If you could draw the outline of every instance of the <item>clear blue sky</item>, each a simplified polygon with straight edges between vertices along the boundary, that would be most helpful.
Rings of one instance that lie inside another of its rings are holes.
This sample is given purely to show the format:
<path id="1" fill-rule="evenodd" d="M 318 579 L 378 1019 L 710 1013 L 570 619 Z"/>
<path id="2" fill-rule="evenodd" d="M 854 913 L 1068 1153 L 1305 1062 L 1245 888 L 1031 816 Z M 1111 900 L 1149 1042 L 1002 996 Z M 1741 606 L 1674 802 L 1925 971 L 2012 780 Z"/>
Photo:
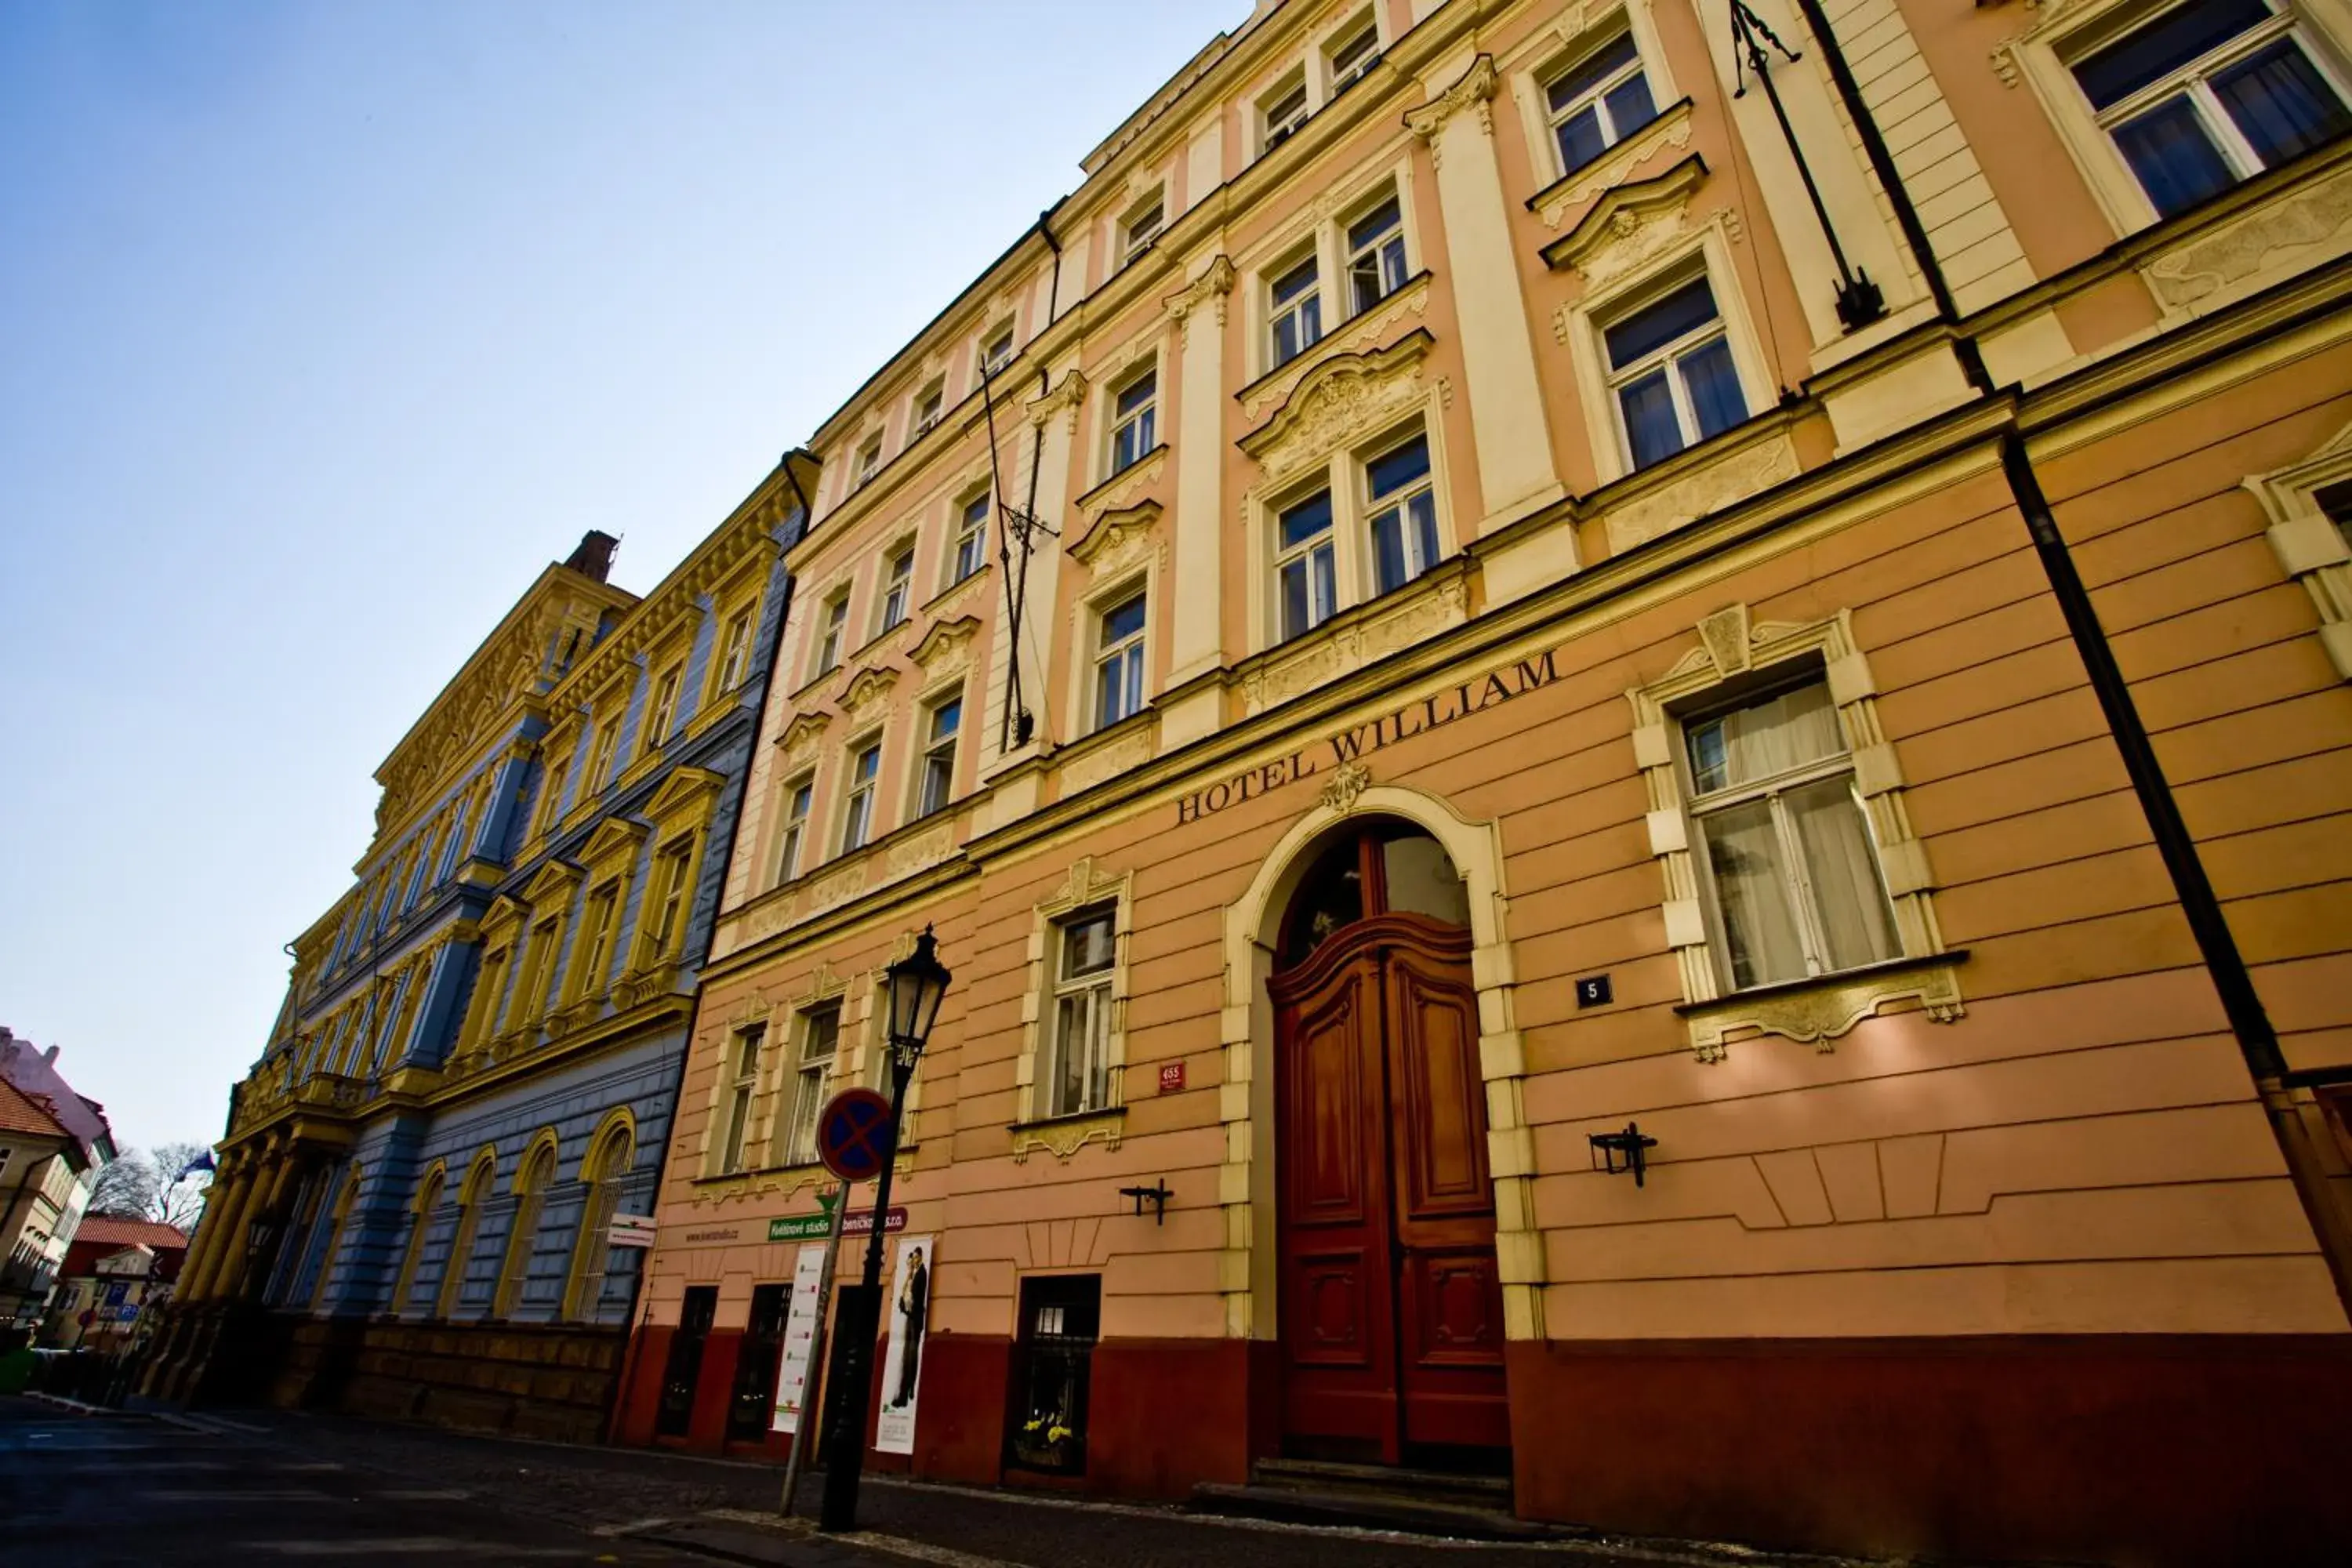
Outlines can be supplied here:
<path id="1" fill-rule="evenodd" d="M 373 824 L 374 766 L 539 570 L 593 526 L 623 536 L 614 580 L 645 590 L 1079 174 L 1076 162 L 1217 31 L 1246 17 L 1249 0 L 1004 0 L 668 5 L 7 0 L 0 4 L 0 1024 L 66 1052 L 59 1064 L 131 1144 L 218 1136 L 227 1089 L 258 1053 L 284 988 L 287 942 L 343 891 Z"/>

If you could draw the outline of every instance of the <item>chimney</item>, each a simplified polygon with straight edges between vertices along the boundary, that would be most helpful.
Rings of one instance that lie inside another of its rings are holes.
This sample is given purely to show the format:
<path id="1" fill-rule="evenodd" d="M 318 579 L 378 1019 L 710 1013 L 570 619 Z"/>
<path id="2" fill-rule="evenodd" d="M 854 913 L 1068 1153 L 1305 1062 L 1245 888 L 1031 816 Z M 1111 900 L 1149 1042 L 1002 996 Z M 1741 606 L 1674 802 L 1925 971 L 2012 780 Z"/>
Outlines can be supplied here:
<path id="1" fill-rule="evenodd" d="M 605 582 L 618 541 L 615 537 L 592 529 L 583 535 L 578 547 L 563 564 L 600 583 Z"/>
<path id="2" fill-rule="evenodd" d="M 53 1045 L 45 1051 L 43 1058 L 46 1063 L 53 1068 L 58 1057 L 60 1050 L 60 1046 Z"/>

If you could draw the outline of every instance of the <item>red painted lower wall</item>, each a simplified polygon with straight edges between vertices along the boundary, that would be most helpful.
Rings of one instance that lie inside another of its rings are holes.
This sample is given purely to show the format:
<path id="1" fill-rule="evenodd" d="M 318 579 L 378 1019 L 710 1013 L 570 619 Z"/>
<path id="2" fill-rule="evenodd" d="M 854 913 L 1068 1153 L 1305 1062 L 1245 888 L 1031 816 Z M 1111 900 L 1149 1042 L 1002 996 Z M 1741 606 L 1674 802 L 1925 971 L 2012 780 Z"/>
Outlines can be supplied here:
<path id="1" fill-rule="evenodd" d="M 2341 1563 L 2352 1539 L 2352 1492 L 2343 1460 L 2344 1415 L 2352 1408 L 2352 1336 L 2041 1336 L 1944 1340 L 1642 1342 L 1510 1345 L 1508 1365 L 1519 1513 L 1616 1530 L 1863 1552 L 2086 1560 L 2127 1564 Z"/>
<path id="2" fill-rule="evenodd" d="M 1087 1489 L 1156 1499 L 1183 1499 L 1202 1481 L 1241 1482 L 1247 1479 L 1250 1457 L 1250 1361 L 1248 1342 L 1233 1340 L 1105 1340 L 1093 1350 L 1088 1412 Z"/>
<path id="3" fill-rule="evenodd" d="M 925 1478 L 971 1484 L 992 1484 L 1000 1479 L 1004 1416 L 1012 1357 L 1012 1342 L 1004 1336 L 933 1333 L 923 1351 L 914 1470 Z"/>

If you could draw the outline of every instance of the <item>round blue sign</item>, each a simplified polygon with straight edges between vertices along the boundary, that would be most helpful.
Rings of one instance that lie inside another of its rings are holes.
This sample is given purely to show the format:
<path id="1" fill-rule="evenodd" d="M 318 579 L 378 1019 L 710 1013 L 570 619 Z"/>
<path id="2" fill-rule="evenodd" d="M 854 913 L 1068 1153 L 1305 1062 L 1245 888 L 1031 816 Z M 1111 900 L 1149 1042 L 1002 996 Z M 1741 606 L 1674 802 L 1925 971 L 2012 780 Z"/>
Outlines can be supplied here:
<path id="1" fill-rule="evenodd" d="M 816 1141 L 820 1158 L 828 1171 L 845 1182 L 868 1181 L 878 1176 L 888 1155 L 890 1106 L 886 1097 L 870 1089 L 854 1088 L 839 1093 L 824 1106 L 818 1119 Z"/>

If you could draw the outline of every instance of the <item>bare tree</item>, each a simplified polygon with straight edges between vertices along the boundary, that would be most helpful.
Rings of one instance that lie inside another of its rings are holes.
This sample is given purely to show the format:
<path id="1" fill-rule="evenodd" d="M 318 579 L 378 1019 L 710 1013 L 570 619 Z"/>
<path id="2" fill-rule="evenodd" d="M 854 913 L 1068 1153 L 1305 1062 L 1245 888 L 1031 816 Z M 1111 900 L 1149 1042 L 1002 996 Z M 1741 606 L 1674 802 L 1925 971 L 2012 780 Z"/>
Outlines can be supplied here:
<path id="1" fill-rule="evenodd" d="M 161 1181 L 150 1216 L 185 1231 L 193 1229 L 205 1206 L 212 1179 L 210 1170 L 192 1171 L 189 1167 L 208 1153 L 208 1145 L 185 1141 L 158 1144 L 152 1152 Z"/>
<path id="2" fill-rule="evenodd" d="M 123 1217 L 151 1217 L 157 1205 L 165 1180 L 154 1159 L 140 1149 L 123 1149 L 115 1159 L 100 1168 L 87 1207 L 89 1213 Z"/>

